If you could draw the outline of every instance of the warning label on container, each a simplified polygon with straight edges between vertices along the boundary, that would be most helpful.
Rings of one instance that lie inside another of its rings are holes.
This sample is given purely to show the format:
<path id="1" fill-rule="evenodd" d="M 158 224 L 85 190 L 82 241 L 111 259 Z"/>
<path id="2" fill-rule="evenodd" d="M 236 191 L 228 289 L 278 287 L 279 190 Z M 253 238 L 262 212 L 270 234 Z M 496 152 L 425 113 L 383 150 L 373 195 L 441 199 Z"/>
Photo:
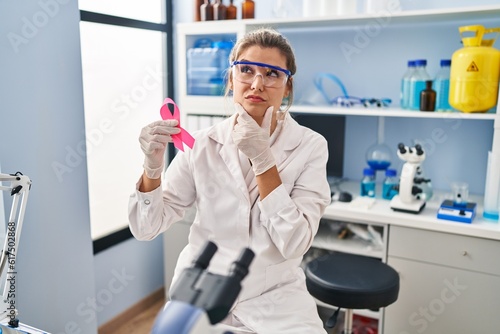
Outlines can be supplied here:
<path id="1" fill-rule="evenodd" d="M 477 66 L 473 60 L 469 66 L 468 65 L 467 72 L 478 72 L 479 70 Z"/>

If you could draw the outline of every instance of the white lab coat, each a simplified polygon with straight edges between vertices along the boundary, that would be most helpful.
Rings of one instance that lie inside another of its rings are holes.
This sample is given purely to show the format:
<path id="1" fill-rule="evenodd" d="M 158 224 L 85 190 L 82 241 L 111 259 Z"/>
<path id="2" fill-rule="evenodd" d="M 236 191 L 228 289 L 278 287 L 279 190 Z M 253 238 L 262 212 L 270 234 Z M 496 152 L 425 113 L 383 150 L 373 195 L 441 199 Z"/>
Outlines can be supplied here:
<path id="1" fill-rule="evenodd" d="M 280 133 L 271 147 L 283 183 L 262 201 L 258 197 L 255 177 L 248 188 L 242 173 L 237 150 L 230 134 L 235 120 L 235 115 L 212 127 L 193 134 L 196 139 L 193 149 L 178 153 L 167 170 L 162 187 L 147 193 L 135 192 L 130 199 L 129 208 L 130 230 L 138 240 L 150 240 L 167 230 L 172 224 L 182 219 L 185 212 L 194 204 L 197 210 L 196 216 L 190 230 L 189 243 L 180 254 L 175 271 L 173 283 L 184 268 L 190 265 L 208 239 L 217 243 L 218 249 L 210 263 L 209 272 L 226 275 L 231 264 L 245 247 L 252 249 L 256 255 L 250 267 L 249 274 L 243 281 L 243 288 L 232 312 L 243 324 L 257 333 L 277 334 L 282 333 L 325 333 L 318 315 L 314 301 L 306 290 L 304 273 L 300 266 L 302 258 L 311 245 L 325 208 L 330 202 L 330 190 L 326 175 L 326 163 L 328 159 L 327 142 L 323 137 L 309 129 L 301 126 L 287 113 Z"/>

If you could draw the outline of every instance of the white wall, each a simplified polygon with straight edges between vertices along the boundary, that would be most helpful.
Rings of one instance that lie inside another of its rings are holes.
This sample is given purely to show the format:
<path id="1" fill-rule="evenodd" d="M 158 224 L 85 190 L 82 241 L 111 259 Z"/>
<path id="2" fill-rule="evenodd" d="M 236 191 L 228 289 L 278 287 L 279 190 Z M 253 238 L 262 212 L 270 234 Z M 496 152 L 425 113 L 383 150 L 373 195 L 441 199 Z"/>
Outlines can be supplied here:
<path id="1" fill-rule="evenodd" d="M 28 203 L 18 257 L 18 305 L 21 321 L 53 333 L 82 334 L 98 333 L 96 328 L 163 286 L 162 238 L 149 242 L 141 242 L 131 239 L 93 257 L 90 233 L 86 159 L 83 153 L 85 138 L 79 30 L 79 13 L 77 1 L 61 0 L 0 0 L 0 62 L 2 70 L 0 77 L 0 157 L 3 172 L 21 171 L 32 179 L 33 183 Z M 59 183 L 57 172 L 64 180 Z M 61 168 L 56 172 L 54 164 Z M 135 188 L 131 183 L 130 192 Z"/>
<path id="2" fill-rule="evenodd" d="M 54 333 L 96 333 L 96 320 L 83 313 L 85 302 L 94 295 L 94 271 L 90 232 L 85 158 L 77 155 L 71 157 L 69 152 L 84 142 L 83 111 L 79 35 L 79 13 L 76 1 L 30 1 L 1 0 L 0 7 L 0 62 L 2 69 L 0 80 L 1 119 L 0 124 L 0 158 L 3 172 L 21 171 L 33 180 L 17 257 L 18 284 L 17 289 L 19 317 L 21 321 Z M 58 182 L 53 164 L 65 165 L 67 169 L 62 182 Z"/>

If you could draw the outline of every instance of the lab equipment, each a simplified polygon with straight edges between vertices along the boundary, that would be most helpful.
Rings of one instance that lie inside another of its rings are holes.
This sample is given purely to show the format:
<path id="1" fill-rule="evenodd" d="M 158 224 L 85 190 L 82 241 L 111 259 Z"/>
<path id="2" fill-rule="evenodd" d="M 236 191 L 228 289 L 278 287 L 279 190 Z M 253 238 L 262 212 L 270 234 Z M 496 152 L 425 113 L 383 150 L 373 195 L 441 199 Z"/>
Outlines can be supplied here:
<path id="1" fill-rule="evenodd" d="M 213 19 L 216 20 L 226 20 L 227 8 L 222 2 L 222 0 L 215 0 L 215 2 L 213 5 Z"/>
<path id="2" fill-rule="evenodd" d="M 382 197 L 385 199 L 391 199 L 396 195 L 398 194 L 399 185 L 399 181 L 397 178 L 397 170 L 388 168 L 385 172 L 385 178 L 383 182 Z"/>
<path id="3" fill-rule="evenodd" d="M 437 218 L 467 223 L 471 223 L 475 217 L 476 211 L 476 203 L 472 202 L 468 202 L 469 191 L 468 190 L 468 184 L 464 182 L 453 182 L 451 186 L 453 194 L 453 200 L 448 199 L 443 201 L 437 213 Z"/>
<path id="4" fill-rule="evenodd" d="M 215 41 L 204 39 L 200 39 L 195 43 L 194 47 L 189 49 L 187 53 L 187 93 L 190 95 L 223 95 L 224 91 L 226 70 L 229 66 L 228 57 L 233 46 L 233 42 L 225 40 Z"/>
<path id="5" fill-rule="evenodd" d="M 377 142 L 369 147 L 366 153 L 366 159 L 367 163 L 370 167 L 376 171 L 382 170 L 386 170 L 390 166 L 392 162 L 392 156 L 391 149 L 384 143 L 385 125 L 385 117 L 379 116 L 377 120 Z"/>
<path id="6" fill-rule="evenodd" d="M 381 170 L 386 170 L 391 164 L 392 155 L 388 146 L 382 142 L 378 142 L 378 143 L 371 146 L 367 151 L 366 155 L 366 159 L 368 164 L 372 169 L 376 171 Z"/>
<path id="7" fill-rule="evenodd" d="M 450 78 L 450 88 L 449 101 L 452 106 L 458 110 L 466 113 L 479 112 L 486 112 L 497 104 L 497 100 L 500 69 L 500 51 L 494 48 L 493 45 L 500 31 L 500 27 L 488 29 L 481 25 L 474 25 L 459 27 L 459 31 L 464 47 L 454 52 L 452 56 L 452 60 Z M 483 39 L 484 35 L 495 33 L 495 37 L 491 39 Z M 469 36 L 472 32 L 473 36 Z"/>
<path id="8" fill-rule="evenodd" d="M 362 196 L 371 197 L 375 197 L 376 184 L 375 183 L 375 171 L 371 168 L 364 168 L 363 173 L 363 177 L 361 181 L 361 186 L 360 195 Z"/>
<path id="9" fill-rule="evenodd" d="M 200 11 L 201 7 L 201 6 L 204 2 L 204 0 L 194 0 L 194 6 L 193 4 L 194 10 L 194 21 L 201 21 Z"/>
<path id="10" fill-rule="evenodd" d="M 412 110 L 420 110 L 420 94 L 422 90 L 424 90 L 426 85 L 425 82 L 431 79 L 426 69 L 427 64 L 427 60 L 423 59 L 415 60 L 415 70 L 410 78 L 410 90 L 408 107 Z"/>
<path id="11" fill-rule="evenodd" d="M 432 87 L 432 83 L 434 83 L 430 79 L 425 82 L 426 88 L 420 92 L 420 110 L 423 111 L 433 111 L 435 110 L 436 98 L 436 92 Z"/>
<path id="12" fill-rule="evenodd" d="M 29 177 L 19 172 L 12 174 L 6 174 L 0 173 L 0 190 L 5 191 L 9 191 L 12 197 L 11 209 L 8 222 L 6 228 L 6 233 L 2 251 L 0 257 L 0 276 L 3 281 L 4 286 L 2 294 L 3 298 L 0 304 L 0 321 L 9 318 L 8 325 L 14 328 L 19 326 L 18 312 L 15 299 L 16 291 L 16 262 L 22 228 L 28 197 L 32 182 Z"/>
<path id="13" fill-rule="evenodd" d="M 499 220 L 500 204 L 500 154 L 489 151 L 488 154 L 487 170 L 486 179 L 486 185 L 484 197 L 483 212 L 483 217 L 487 219 L 497 221 Z"/>
<path id="14" fill-rule="evenodd" d="M 204 2 L 200 7 L 200 17 L 201 21 L 209 21 L 214 19 L 214 10 L 213 5 L 211 2 L 211 0 L 204 0 Z"/>
<path id="15" fill-rule="evenodd" d="M 236 261 L 234 261 L 227 276 L 210 273 L 207 269 L 211 259 L 218 249 L 215 243 L 208 241 L 198 256 L 193 262 L 192 266 L 185 269 L 172 287 L 170 292 L 171 300 L 167 302 L 164 308 L 158 315 L 153 325 L 152 334 L 167 334 L 174 333 L 178 334 L 211 333 L 217 333 L 213 326 L 223 320 L 228 314 L 241 290 L 241 282 L 248 273 L 248 269 L 255 255 L 249 248 L 243 249 Z"/>
<path id="16" fill-rule="evenodd" d="M 415 61 L 411 60 L 409 60 L 407 64 L 407 69 L 403 76 L 401 80 L 400 104 L 401 109 L 409 109 L 410 91 L 410 79 L 413 74 L 415 70 Z"/>
<path id="17" fill-rule="evenodd" d="M 454 111 L 449 103 L 449 90 L 450 72 L 451 60 L 447 59 L 442 59 L 440 62 L 440 69 L 435 78 L 434 83 L 435 81 L 436 99 L 436 104 L 435 111 Z"/>
<path id="18" fill-rule="evenodd" d="M 399 211 L 411 213 L 420 213 L 425 206 L 426 202 L 422 195 L 423 191 L 421 187 L 416 185 L 424 182 L 428 182 L 431 180 L 423 180 L 417 177 L 419 167 L 425 159 L 425 153 L 419 143 L 412 147 L 405 146 L 403 143 L 399 143 L 397 154 L 399 158 L 405 161 L 401 172 L 399 188 L 399 194 L 394 196 L 390 204 L 391 209 L 395 211 Z"/>
<path id="19" fill-rule="evenodd" d="M 255 16 L 255 4 L 253 0 L 243 0 L 243 2 L 241 4 L 241 14 L 242 19 L 253 19 Z"/>
<path id="20" fill-rule="evenodd" d="M 230 0 L 228 7 L 227 5 L 226 15 L 226 19 L 236 19 L 237 17 L 237 7 L 233 4 L 234 0 Z"/>

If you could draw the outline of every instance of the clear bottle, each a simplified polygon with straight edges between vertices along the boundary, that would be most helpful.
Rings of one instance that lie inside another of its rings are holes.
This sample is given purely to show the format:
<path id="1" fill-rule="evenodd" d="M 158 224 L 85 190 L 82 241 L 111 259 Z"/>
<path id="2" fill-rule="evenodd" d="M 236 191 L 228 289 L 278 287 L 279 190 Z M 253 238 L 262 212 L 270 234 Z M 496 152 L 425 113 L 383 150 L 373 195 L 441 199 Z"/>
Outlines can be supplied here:
<path id="1" fill-rule="evenodd" d="M 236 19 L 237 17 L 237 7 L 233 4 L 233 0 L 230 0 L 230 2 L 228 6 L 227 5 L 226 14 L 226 19 Z"/>
<path id="2" fill-rule="evenodd" d="M 413 60 L 409 60 L 407 64 L 407 69 L 403 76 L 401 80 L 400 104 L 401 109 L 407 109 L 409 108 L 410 86 L 410 79 L 415 69 L 415 63 Z"/>
<path id="3" fill-rule="evenodd" d="M 397 178 L 397 171 L 394 169 L 387 169 L 385 172 L 385 180 L 384 178 L 383 184 L 382 197 L 385 199 L 391 199 L 396 195 L 398 194 L 398 189 L 399 181 Z"/>
<path id="4" fill-rule="evenodd" d="M 215 0 L 215 2 L 213 5 L 213 19 L 216 20 L 226 20 L 227 8 L 222 2 L 222 0 Z"/>
<path id="5" fill-rule="evenodd" d="M 423 111 L 433 111 L 435 110 L 436 98 L 436 92 L 432 87 L 433 81 L 429 80 L 425 82 L 426 86 L 426 87 L 420 94 L 420 110 Z"/>
<path id="6" fill-rule="evenodd" d="M 426 69 L 427 61 L 424 59 L 415 60 L 415 70 L 412 75 L 410 79 L 410 88 L 409 109 L 414 110 L 420 110 L 420 92 L 426 88 L 426 81 L 431 80 L 431 78 L 428 73 Z"/>
<path id="7" fill-rule="evenodd" d="M 241 3 L 242 15 L 242 19 L 253 19 L 255 15 L 255 4 L 253 0 L 245 0 Z"/>
<path id="8" fill-rule="evenodd" d="M 450 78 L 451 60 L 447 59 L 443 59 L 440 63 L 441 68 L 437 74 L 435 79 L 436 101 L 436 111 L 453 111 L 453 109 L 449 103 L 449 92 Z"/>
<path id="9" fill-rule="evenodd" d="M 362 196 L 371 197 L 375 197 L 375 190 L 376 186 L 375 181 L 375 172 L 373 169 L 369 168 L 365 168 L 363 171 L 363 177 L 361 181 L 361 188 L 360 195 Z"/>

